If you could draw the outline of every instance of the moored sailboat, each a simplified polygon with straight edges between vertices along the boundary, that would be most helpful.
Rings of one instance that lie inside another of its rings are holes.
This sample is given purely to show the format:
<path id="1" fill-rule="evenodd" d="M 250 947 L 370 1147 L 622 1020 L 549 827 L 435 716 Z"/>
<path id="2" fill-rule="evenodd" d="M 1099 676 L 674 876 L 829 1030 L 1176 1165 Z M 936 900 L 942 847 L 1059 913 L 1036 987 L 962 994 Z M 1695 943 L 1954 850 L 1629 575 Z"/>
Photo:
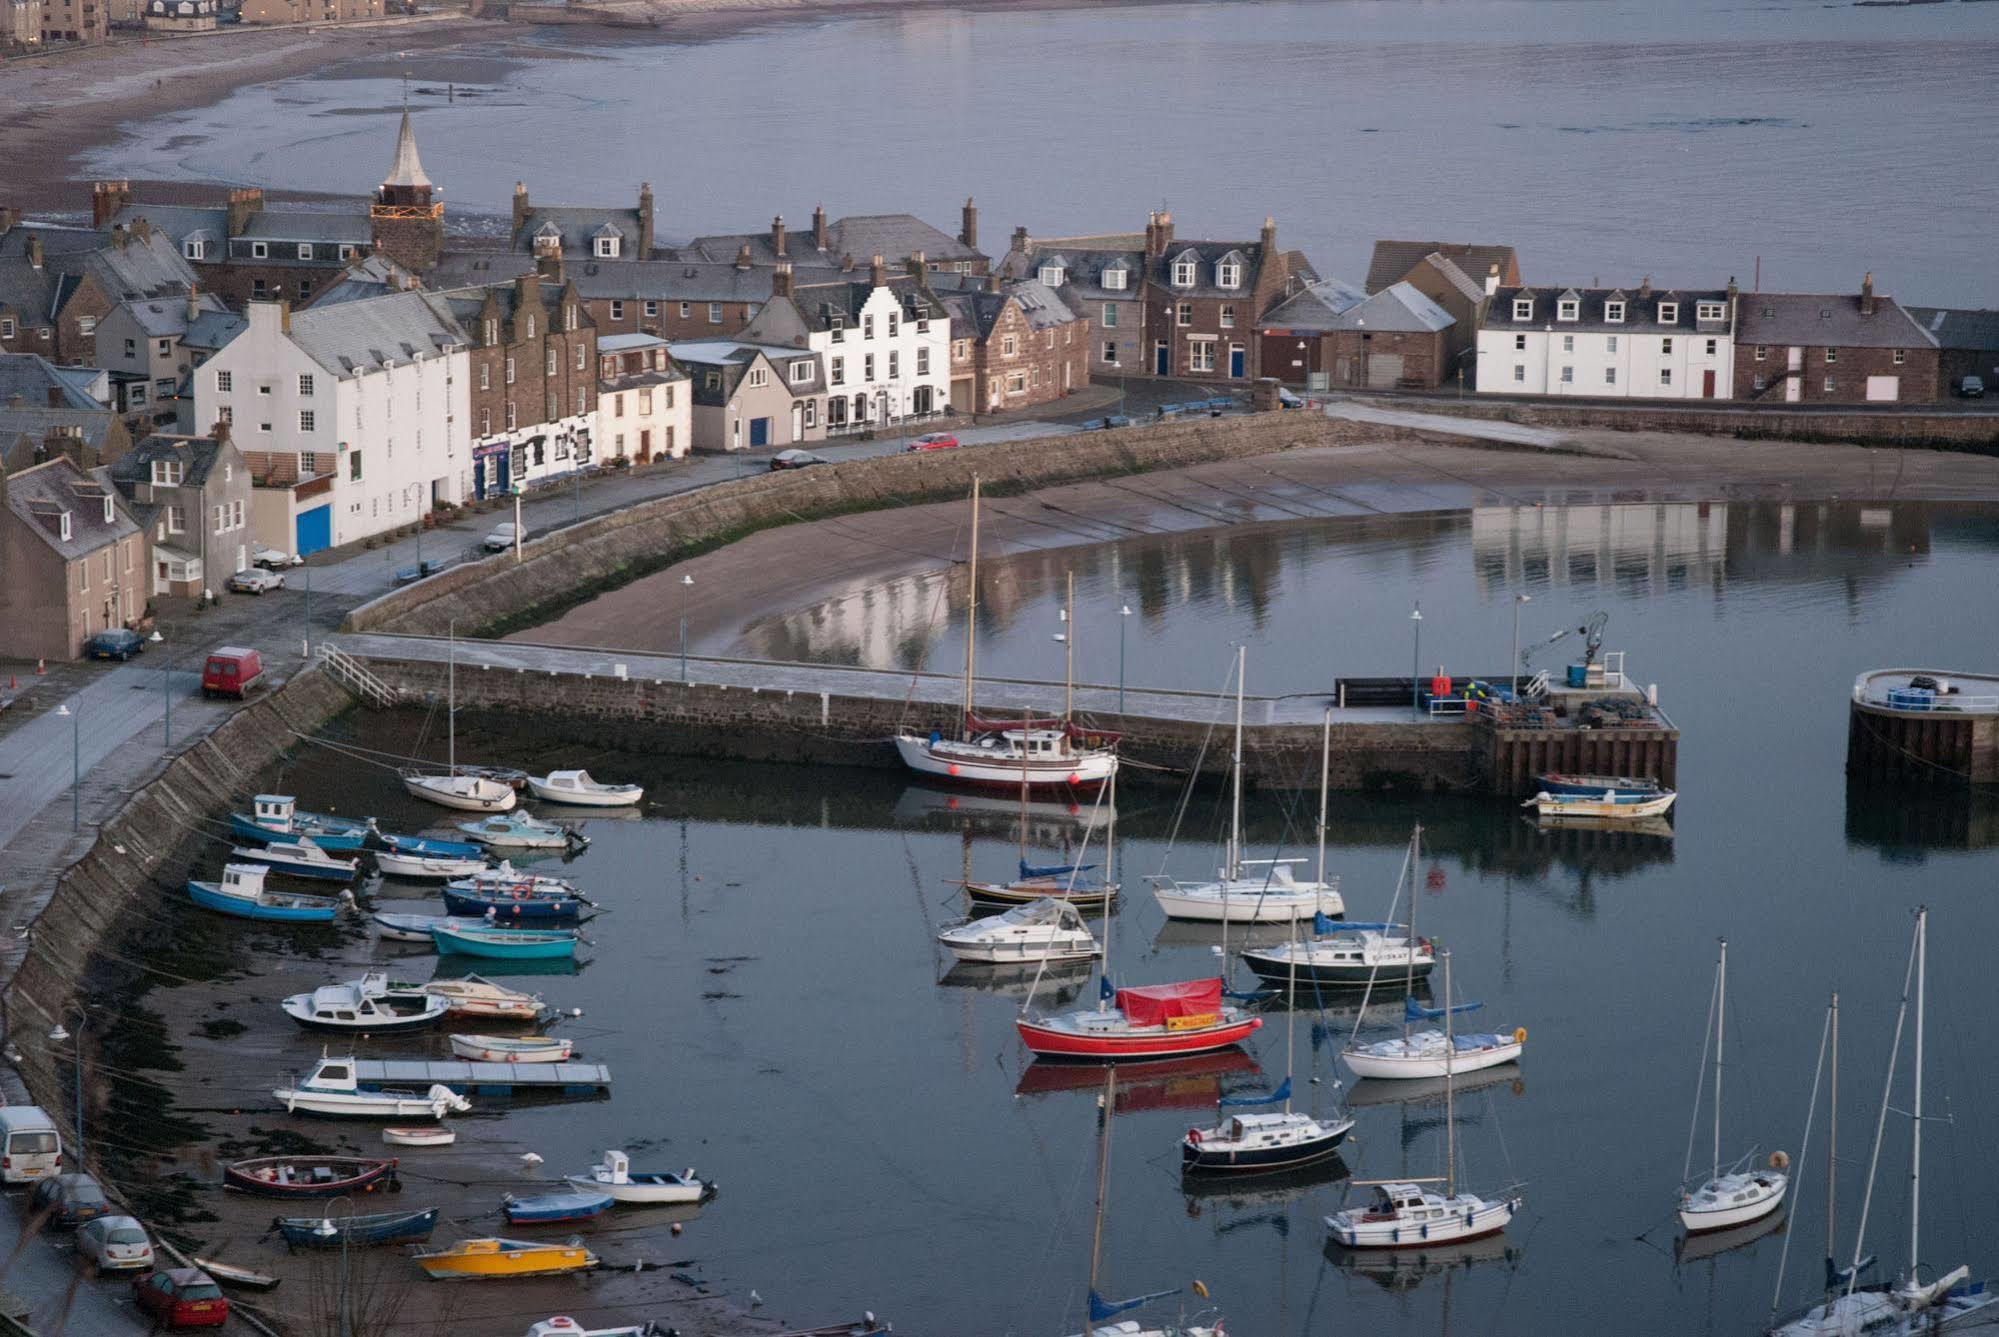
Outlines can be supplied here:
<path id="1" fill-rule="evenodd" d="M 516 805 L 516 794 L 512 785 L 504 780 L 472 770 L 461 771 L 455 760 L 455 622 L 448 629 L 447 771 L 441 774 L 421 767 L 404 767 L 398 772 L 406 790 L 414 796 L 452 809 L 480 812 L 506 812 Z"/>
<path id="2" fill-rule="evenodd" d="M 1783 1172 L 1789 1161 L 1782 1151 L 1773 1152 L 1767 1169 L 1742 1169 L 1733 1167 L 1725 1174 L 1720 1160 L 1721 1144 L 1723 1058 L 1726 1008 L 1726 938 L 1719 945 L 1714 997 L 1714 1066 L 1713 1159 L 1710 1177 L 1697 1187 L 1682 1191 L 1678 1213 L 1680 1222 L 1689 1234 L 1726 1229 L 1752 1222 L 1778 1209 L 1784 1200 L 1789 1180 Z"/>

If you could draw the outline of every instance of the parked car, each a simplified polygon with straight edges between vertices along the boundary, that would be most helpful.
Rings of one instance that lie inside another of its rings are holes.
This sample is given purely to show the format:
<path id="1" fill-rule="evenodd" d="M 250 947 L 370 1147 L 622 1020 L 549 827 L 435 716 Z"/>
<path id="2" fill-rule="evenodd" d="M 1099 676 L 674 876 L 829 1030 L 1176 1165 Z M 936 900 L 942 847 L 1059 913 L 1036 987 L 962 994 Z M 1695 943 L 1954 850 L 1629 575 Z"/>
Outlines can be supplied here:
<path id="1" fill-rule="evenodd" d="M 1983 398 L 1985 393 L 1985 386 L 1981 377 L 1974 375 L 1967 375 L 1960 380 L 1960 396 L 1967 398 Z"/>
<path id="2" fill-rule="evenodd" d="M 60 1172 L 62 1161 L 62 1145 L 59 1131 L 44 1110 L 34 1106 L 20 1105 L 0 1108 L 0 1184 L 12 1185 L 35 1181 Z"/>
<path id="3" fill-rule="evenodd" d="M 87 658 L 126 661 L 145 650 L 144 639 L 129 629 L 117 628 L 95 633 L 86 643 Z"/>
<path id="4" fill-rule="evenodd" d="M 224 646 L 210 653 L 204 664 L 201 686 L 204 697 L 220 696 L 242 698 L 261 680 L 264 672 L 259 652 L 252 648 Z"/>
<path id="5" fill-rule="evenodd" d="M 270 569 L 276 569 L 303 564 L 303 558 L 272 547 L 258 545 L 250 552 L 253 565 Z"/>
<path id="6" fill-rule="evenodd" d="M 516 540 L 516 526 L 511 522 L 505 522 L 496 526 L 483 540 L 483 546 L 490 552 L 502 552 L 515 546 Z M 527 529 L 522 525 L 518 536 L 521 541 L 526 541 Z"/>
<path id="7" fill-rule="evenodd" d="M 132 1217 L 123 1215 L 107 1215 L 88 1221 L 77 1231 L 76 1244 L 79 1257 L 101 1270 L 152 1269 L 155 1253 L 149 1239 L 139 1221 Z"/>
<path id="8" fill-rule="evenodd" d="M 229 1305 L 216 1282 L 200 1269 L 185 1268 L 156 1272 L 134 1281 L 136 1303 L 159 1324 L 169 1328 L 198 1327 L 220 1327 L 228 1321 Z"/>
<path id="9" fill-rule="evenodd" d="M 954 434 L 937 432 L 923 435 L 912 441 L 906 448 L 908 452 L 917 452 L 957 448 L 960 443 Z"/>
<path id="10" fill-rule="evenodd" d="M 58 1229 L 74 1229 L 88 1221 L 111 1214 L 111 1206 L 101 1186 L 93 1176 L 78 1172 L 52 1175 L 38 1182 L 29 1200 L 30 1215 L 47 1212 L 49 1226 Z"/>
<path id="11" fill-rule="evenodd" d="M 272 590 L 284 589 L 286 582 L 284 576 L 274 571 L 255 566 L 233 573 L 226 584 L 231 591 L 261 595 Z"/>
<path id="12" fill-rule="evenodd" d="M 397 568 L 394 573 L 394 582 L 399 585 L 407 584 L 435 574 L 453 565 L 452 558 L 426 558 L 421 563 Z"/>
<path id="13" fill-rule="evenodd" d="M 804 468 L 829 463 L 823 456 L 799 449 L 788 449 L 774 454 L 769 463 L 770 470 L 775 471 Z"/>

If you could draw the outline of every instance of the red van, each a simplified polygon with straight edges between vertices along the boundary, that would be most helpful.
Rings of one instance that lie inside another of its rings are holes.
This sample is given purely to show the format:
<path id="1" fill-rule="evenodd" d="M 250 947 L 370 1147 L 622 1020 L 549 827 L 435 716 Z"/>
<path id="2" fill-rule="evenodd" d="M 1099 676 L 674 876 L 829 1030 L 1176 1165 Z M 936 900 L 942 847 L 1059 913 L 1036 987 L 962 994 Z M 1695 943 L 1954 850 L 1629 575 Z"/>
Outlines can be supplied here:
<path id="1" fill-rule="evenodd" d="M 204 697 L 218 696 L 244 698 L 262 677 L 263 669 L 259 652 L 251 648 L 223 646 L 210 653 L 204 665 L 201 686 Z"/>

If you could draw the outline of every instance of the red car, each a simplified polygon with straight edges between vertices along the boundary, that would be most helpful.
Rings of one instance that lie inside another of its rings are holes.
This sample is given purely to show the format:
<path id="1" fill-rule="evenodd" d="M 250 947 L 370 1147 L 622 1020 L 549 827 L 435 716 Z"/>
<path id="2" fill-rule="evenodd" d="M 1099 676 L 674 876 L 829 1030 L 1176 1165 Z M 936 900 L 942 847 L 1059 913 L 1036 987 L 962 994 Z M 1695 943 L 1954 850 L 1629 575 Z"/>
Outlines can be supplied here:
<path id="1" fill-rule="evenodd" d="M 957 448 L 960 444 L 955 435 L 940 432 L 927 434 L 912 441 L 907 448 L 907 452 L 917 452 Z"/>
<path id="2" fill-rule="evenodd" d="M 137 1304 L 159 1324 L 171 1329 L 194 1327 L 220 1327 L 227 1321 L 229 1306 L 217 1283 L 204 1272 L 197 1269 L 186 1268 L 155 1272 L 133 1282 Z"/>

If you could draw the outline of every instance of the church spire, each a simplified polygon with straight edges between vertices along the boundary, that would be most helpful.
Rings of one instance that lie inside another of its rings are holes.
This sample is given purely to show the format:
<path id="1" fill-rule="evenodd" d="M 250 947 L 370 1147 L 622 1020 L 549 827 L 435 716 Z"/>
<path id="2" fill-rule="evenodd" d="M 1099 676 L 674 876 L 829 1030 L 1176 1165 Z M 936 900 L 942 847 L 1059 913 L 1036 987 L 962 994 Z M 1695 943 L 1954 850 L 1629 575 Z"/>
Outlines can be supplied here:
<path id="1" fill-rule="evenodd" d="M 431 187 L 432 183 L 426 174 L 420 160 L 407 105 L 405 105 L 401 118 L 393 165 L 382 185 L 390 187 Z"/>

